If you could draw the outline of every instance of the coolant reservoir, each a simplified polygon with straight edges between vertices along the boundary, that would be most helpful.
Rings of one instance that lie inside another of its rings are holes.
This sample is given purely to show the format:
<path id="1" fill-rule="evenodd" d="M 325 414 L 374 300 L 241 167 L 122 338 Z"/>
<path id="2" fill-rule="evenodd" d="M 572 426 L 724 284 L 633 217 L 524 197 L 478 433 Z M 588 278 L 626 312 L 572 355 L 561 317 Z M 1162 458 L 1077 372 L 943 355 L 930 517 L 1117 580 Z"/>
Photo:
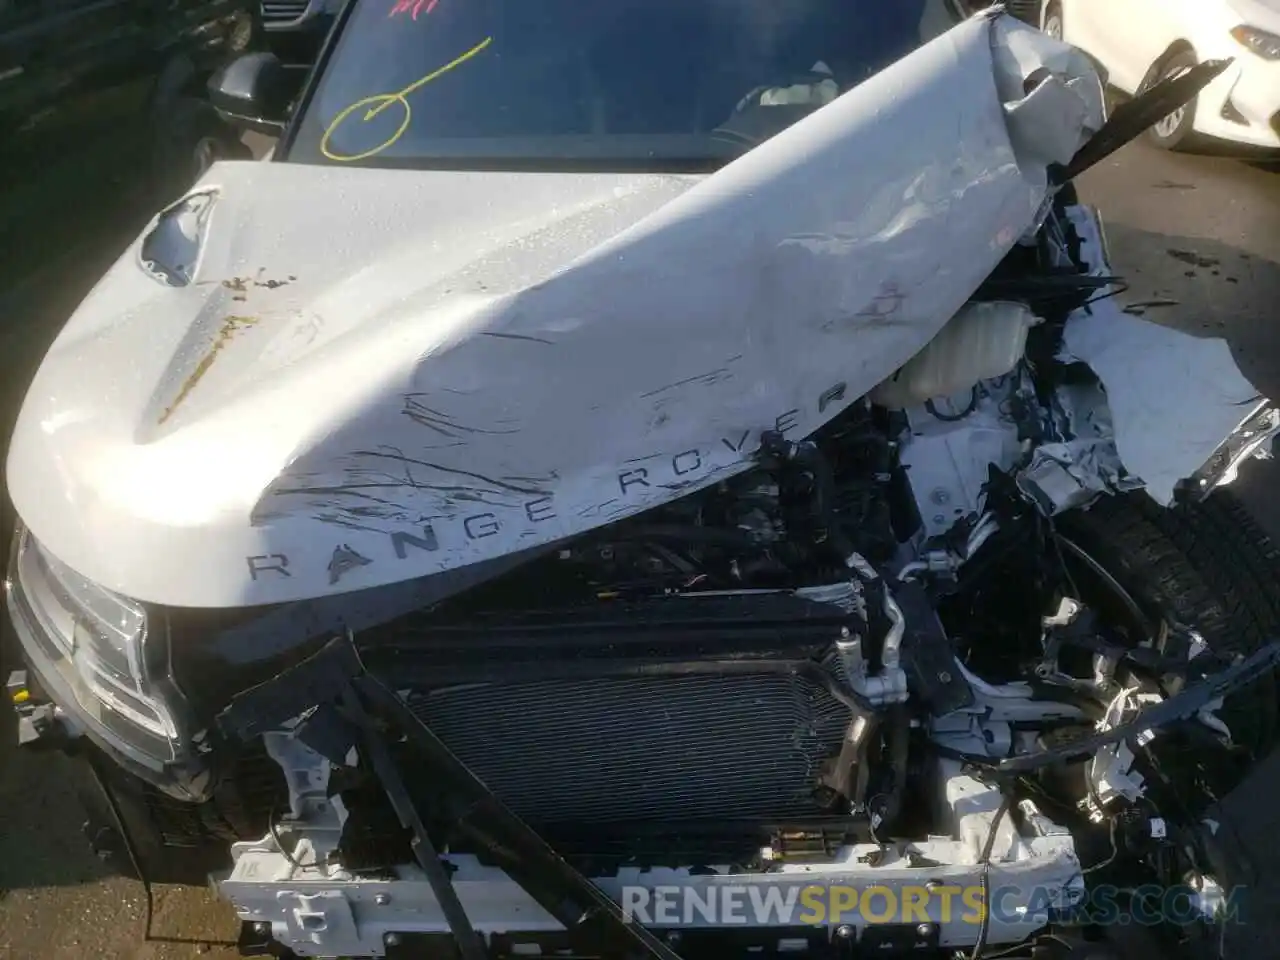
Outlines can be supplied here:
<path id="1" fill-rule="evenodd" d="M 1024 303 L 1010 301 L 971 303 L 962 308 L 922 350 L 870 393 L 872 402 L 890 408 L 902 408 L 917 405 L 929 399 L 953 395 L 970 388 L 982 380 L 999 376 L 1012 370 L 1024 354 L 1028 329 L 1040 320 Z"/>

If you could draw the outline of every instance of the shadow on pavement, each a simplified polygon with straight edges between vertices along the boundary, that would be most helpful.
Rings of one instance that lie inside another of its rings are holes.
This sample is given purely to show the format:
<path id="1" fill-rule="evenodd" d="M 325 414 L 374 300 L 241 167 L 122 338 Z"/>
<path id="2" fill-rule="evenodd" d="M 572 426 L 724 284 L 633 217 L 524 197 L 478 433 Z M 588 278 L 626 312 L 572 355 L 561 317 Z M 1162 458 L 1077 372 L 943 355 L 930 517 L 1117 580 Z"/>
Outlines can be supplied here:
<path id="1" fill-rule="evenodd" d="M 1266 171 L 1280 173 L 1280 150 L 1261 147 L 1221 140 L 1202 139 L 1183 151 L 1188 154 L 1225 160 L 1235 160 Z"/>
<path id="2" fill-rule="evenodd" d="M 1272 157 L 1264 159 L 1255 159 L 1247 160 L 1248 165 L 1256 169 L 1269 173 L 1280 175 L 1280 157 Z"/>
<path id="3" fill-rule="evenodd" d="M 0 451 L 6 455 L 0 462 L 0 565 L 7 565 L 14 516 L 2 479 L 12 427 L 25 392 L 44 353 L 81 300 L 152 215 L 139 204 L 111 204 L 111 225 L 83 232 L 77 245 L 22 276 L 7 266 L 0 270 Z M 92 853 L 81 829 L 85 817 L 64 757 L 47 754 L 34 755 L 16 748 L 16 719 L 6 703 L 0 705 L 0 846 L 7 854 L 0 859 L 0 901 L 14 890 L 91 883 L 110 874 Z M 15 644 L 7 614 L 0 612 L 0 681 L 16 666 Z M 23 243 L 40 244 L 40 237 L 27 237 Z"/>
<path id="4" fill-rule="evenodd" d="M 0 715 L 0 848 L 6 851 L 0 861 L 0 901 L 13 891 L 28 888 L 72 885 L 92 882 L 108 876 L 108 872 L 92 853 L 80 828 L 84 818 L 79 799 L 67 786 L 72 780 L 63 770 L 69 759 L 59 756 L 30 754 L 17 749 L 14 716 L 7 706 Z"/>

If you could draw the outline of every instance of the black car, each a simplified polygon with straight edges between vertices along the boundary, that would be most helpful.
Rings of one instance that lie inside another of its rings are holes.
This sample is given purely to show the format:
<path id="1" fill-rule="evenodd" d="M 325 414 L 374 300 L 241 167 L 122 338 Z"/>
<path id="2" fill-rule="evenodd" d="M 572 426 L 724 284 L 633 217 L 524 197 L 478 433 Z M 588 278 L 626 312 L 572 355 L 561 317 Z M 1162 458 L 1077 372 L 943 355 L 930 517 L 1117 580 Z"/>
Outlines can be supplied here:
<path id="1" fill-rule="evenodd" d="M 341 0 L 260 0 L 260 14 L 265 45 L 285 63 L 309 65 L 314 61 L 341 5 Z"/>
<path id="2" fill-rule="evenodd" d="M 228 56 L 252 45 L 256 22 L 239 0 L 0 0 L 0 177 L 0 302 L 11 303 L 17 288 L 56 282 L 57 268 L 122 228 L 129 211 L 150 212 L 177 192 L 217 156 L 244 153 L 238 137 L 201 98 L 206 78 Z"/>

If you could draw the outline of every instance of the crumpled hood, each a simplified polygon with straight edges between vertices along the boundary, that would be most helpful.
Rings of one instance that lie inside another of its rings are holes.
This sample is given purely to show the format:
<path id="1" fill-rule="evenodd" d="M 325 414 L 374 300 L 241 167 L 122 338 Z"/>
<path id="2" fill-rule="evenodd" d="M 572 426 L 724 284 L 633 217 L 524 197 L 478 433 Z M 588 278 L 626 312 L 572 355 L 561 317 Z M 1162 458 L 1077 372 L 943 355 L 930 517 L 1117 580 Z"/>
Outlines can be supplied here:
<path id="1" fill-rule="evenodd" d="M 141 599 L 179 606 L 229 607 L 312 597 L 420 577 L 554 541 L 653 506 L 745 469 L 765 429 L 805 436 L 872 387 L 926 344 L 1036 219 L 1046 193 L 1044 165 L 1066 160 L 1102 121 L 1094 76 L 1079 55 L 1004 16 L 971 19 L 710 177 L 385 171 L 272 163 L 222 163 L 142 235 L 83 303 L 46 356 L 19 415 L 7 475 L 17 511 L 46 549 L 99 584 Z M 1023 94 L 1023 79 L 1045 64 L 1066 75 Z"/>

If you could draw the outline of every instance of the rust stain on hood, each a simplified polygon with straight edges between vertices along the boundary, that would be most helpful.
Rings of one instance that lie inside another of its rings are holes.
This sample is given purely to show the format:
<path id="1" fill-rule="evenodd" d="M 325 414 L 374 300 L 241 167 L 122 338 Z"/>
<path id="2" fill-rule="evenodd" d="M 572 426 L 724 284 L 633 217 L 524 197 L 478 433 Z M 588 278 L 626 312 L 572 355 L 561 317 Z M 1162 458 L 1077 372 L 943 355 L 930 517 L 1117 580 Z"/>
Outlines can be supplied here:
<path id="1" fill-rule="evenodd" d="M 167 407 L 158 420 L 158 424 L 163 425 L 176 411 L 198 384 L 212 366 L 219 354 L 232 340 L 237 332 L 252 326 L 258 322 L 258 318 L 249 316 L 233 316 L 225 318 L 212 344 L 202 357 L 190 375 L 186 378 L 172 403 Z"/>

